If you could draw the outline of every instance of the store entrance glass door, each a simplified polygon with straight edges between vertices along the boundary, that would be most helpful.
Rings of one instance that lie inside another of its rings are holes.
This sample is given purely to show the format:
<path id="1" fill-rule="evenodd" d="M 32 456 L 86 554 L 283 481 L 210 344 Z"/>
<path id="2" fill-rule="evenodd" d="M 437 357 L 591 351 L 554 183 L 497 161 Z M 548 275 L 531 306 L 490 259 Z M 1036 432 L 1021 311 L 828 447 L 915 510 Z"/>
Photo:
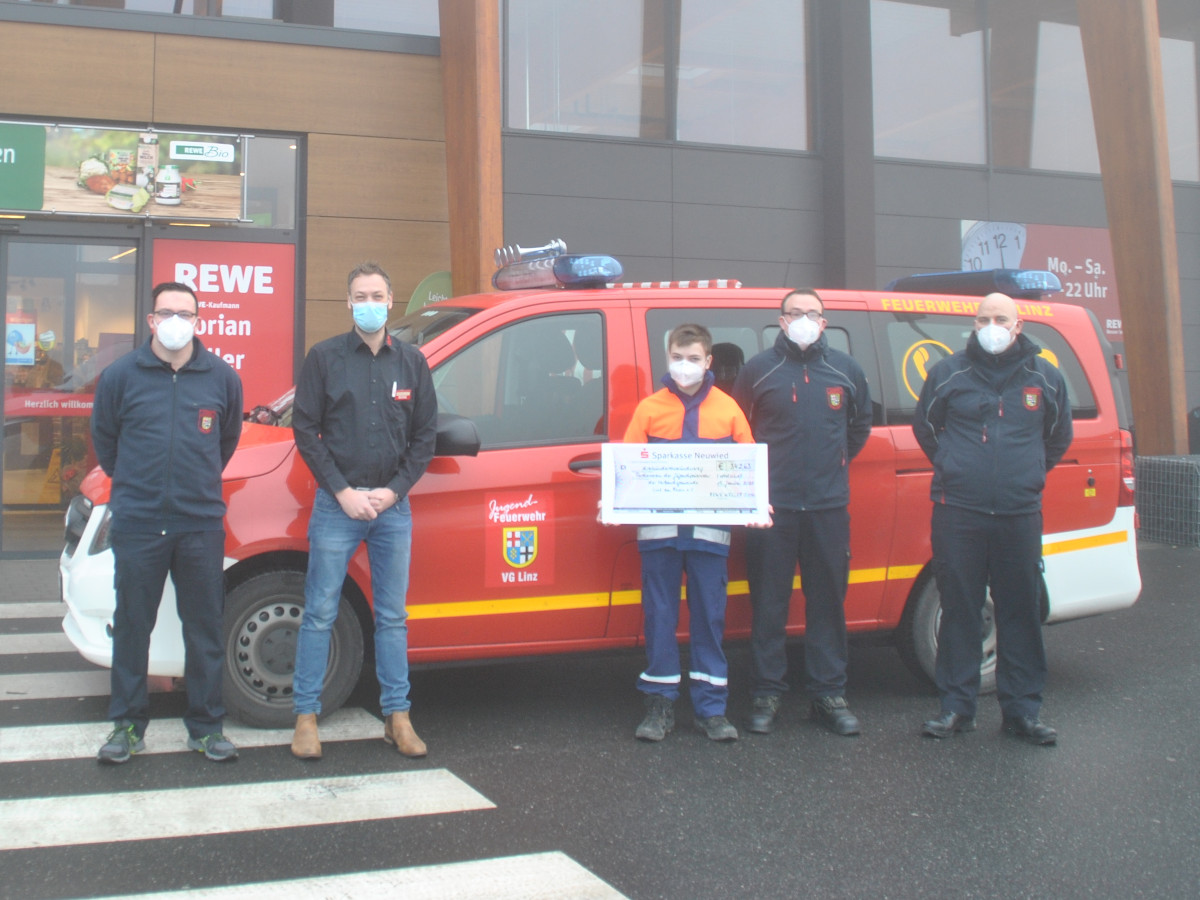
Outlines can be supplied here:
<path id="1" fill-rule="evenodd" d="M 52 556 L 61 550 L 64 511 L 87 472 L 96 464 L 90 438 L 89 421 L 96 379 L 105 366 L 133 348 L 135 329 L 137 244 L 130 242 L 91 242 L 13 237 L 0 240 L 0 270 L 6 289 L 2 481 L 0 485 L 0 553 L 4 555 Z"/>

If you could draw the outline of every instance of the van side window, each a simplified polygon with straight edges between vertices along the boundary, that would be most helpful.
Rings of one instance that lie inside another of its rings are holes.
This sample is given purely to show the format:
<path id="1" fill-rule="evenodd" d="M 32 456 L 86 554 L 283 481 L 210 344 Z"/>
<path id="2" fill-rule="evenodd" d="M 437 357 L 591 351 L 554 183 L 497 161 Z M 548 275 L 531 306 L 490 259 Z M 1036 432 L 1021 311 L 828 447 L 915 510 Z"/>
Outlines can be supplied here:
<path id="1" fill-rule="evenodd" d="M 475 422 L 483 449 L 499 447 L 600 440 L 606 432 L 603 323 L 600 313 L 543 316 L 524 320 L 490 333 L 438 366 L 433 372 L 439 411 L 470 417 Z"/>
<path id="2" fill-rule="evenodd" d="M 647 311 L 647 333 L 651 352 L 655 387 L 669 367 L 667 341 L 671 330 L 683 323 L 698 323 L 708 328 L 713 337 L 712 368 L 717 386 L 728 393 L 742 365 L 760 352 L 773 346 L 780 332 L 778 310 L 750 309 L 697 309 L 679 308 Z M 824 331 L 830 347 L 852 355 L 850 329 L 831 322 Z M 860 343 L 864 344 L 866 352 L 856 358 L 866 371 L 872 386 L 875 424 L 881 424 L 881 410 L 874 394 L 873 359 L 868 334 Z M 830 311 L 830 317 L 836 318 L 847 314 Z"/>
<path id="3" fill-rule="evenodd" d="M 971 317 L 933 316 L 914 314 L 878 314 L 877 322 L 882 321 L 893 376 L 885 380 L 884 401 L 887 407 L 887 420 L 890 425 L 911 423 L 917 402 L 929 368 L 942 359 L 964 349 L 974 326 Z M 1060 368 L 1067 382 L 1073 417 L 1077 419 L 1095 418 L 1098 414 L 1095 398 L 1078 358 L 1066 340 L 1058 331 L 1043 323 L 1026 321 L 1022 331 L 1042 348 L 1042 355 Z M 889 360 L 880 363 L 887 367 Z"/>

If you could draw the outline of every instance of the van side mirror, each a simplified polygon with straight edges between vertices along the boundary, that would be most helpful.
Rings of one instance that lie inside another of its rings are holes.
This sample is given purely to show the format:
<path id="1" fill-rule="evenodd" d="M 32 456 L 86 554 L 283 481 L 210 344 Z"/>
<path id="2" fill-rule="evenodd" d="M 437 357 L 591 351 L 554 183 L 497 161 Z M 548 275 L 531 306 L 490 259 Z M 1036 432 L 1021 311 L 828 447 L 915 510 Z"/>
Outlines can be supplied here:
<path id="1" fill-rule="evenodd" d="M 438 413 L 435 456 L 477 456 L 481 443 L 475 423 L 469 418 L 451 413 Z"/>

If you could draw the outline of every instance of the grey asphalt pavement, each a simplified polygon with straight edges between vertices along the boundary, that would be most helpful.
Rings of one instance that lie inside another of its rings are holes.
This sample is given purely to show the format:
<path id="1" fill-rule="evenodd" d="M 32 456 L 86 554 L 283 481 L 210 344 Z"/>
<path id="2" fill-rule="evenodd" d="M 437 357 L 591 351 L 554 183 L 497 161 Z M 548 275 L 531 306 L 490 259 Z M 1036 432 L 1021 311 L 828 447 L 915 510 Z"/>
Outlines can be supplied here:
<path id="1" fill-rule="evenodd" d="M 417 670 L 413 677 L 413 721 L 431 749 L 427 760 L 403 763 L 378 740 L 332 745 L 316 767 L 292 759 L 284 748 L 248 749 L 234 765 L 214 767 L 181 754 L 138 758 L 129 766 L 104 769 L 85 759 L 3 766 L 1 800 L 77 792 L 102 799 L 110 791 L 380 772 L 444 767 L 496 804 L 495 810 L 160 841 L 0 853 L 0 897 L 78 897 L 82 877 L 92 894 L 160 890 L 561 851 L 630 898 L 780 897 L 859 898 L 1119 898 L 1200 897 L 1200 718 L 1193 714 L 1200 678 L 1200 550 L 1143 543 L 1140 552 L 1145 591 L 1133 609 L 1046 629 L 1050 676 L 1043 718 L 1061 732 L 1058 747 L 1034 748 L 999 733 L 1000 713 L 993 699 L 982 702 L 978 732 L 939 742 L 919 737 L 920 722 L 938 710 L 936 696 L 905 669 L 892 647 L 866 642 L 852 646 L 849 699 L 865 730 L 859 738 L 836 738 L 805 719 L 799 694 L 789 696 L 776 733 L 717 746 L 692 730 L 687 702 L 677 704 L 679 727 L 659 746 L 632 739 L 642 706 L 633 685 L 643 660 L 636 652 Z M 104 717 L 102 699 L 0 704 L 5 726 Z M 748 712 L 746 647 L 731 647 L 732 717 L 739 720 Z M 24 584 L 44 598 L 43 575 L 22 575 L 29 563 L 0 562 L 6 594 Z M 156 715 L 178 715 L 182 697 L 166 694 L 155 698 Z M 368 684 L 357 699 L 376 714 Z M 801 650 L 791 652 L 792 672 L 800 672 Z"/>

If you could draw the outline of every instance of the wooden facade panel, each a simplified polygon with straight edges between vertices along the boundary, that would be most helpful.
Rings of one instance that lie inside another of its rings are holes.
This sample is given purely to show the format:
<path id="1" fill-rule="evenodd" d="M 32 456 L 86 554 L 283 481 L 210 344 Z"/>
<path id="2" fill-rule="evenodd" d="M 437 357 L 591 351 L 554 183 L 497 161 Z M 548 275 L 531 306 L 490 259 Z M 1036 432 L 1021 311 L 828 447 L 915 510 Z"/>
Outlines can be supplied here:
<path id="1" fill-rule="evenodd" d="M 305 354 L 316 342 L 349 330 L 353 321 L 344 297 L 340 301 L 320 300 L 308 300 L 305 305 L 305 337 L 304 348 Z"/>
<path id="2" fill-rule="evenodd" d="M 353 266 L 365 260 L 374 260 L 383 266 L 391 277 L 396 304 L 405 304 L 420 281 L 430 274 L 450 268 L 449 228 L 446 222 L 429 223 L 317 217 L 308 218 L 306 265 L 306 294 L 310 301 L 326 300 L 344 302 L 346 295 L 345 277 Z"/>
<path id="3" fill-rule="evenodd" d="M 129 32 L 5 22 L 0 29 L 0 107 L 6 116 L 24 115 L 70 119 L 102 119 L 143 123 L 151 121 L 154 72 L 154 35 Z M 436 88 L 440 107 L 440 81 Z"/>
<path id="4" fill-rule="evenodd" d="M 444 142 L 355 137 L 313 133 L 309 139 L 308 184 L 308 212 L 314 216 L 353 217 L 446 222 L 448 218 L 445 147 Z"/>
<path id="5" fill-rule="evenodd" d="M 153 113 L 156 121 L 209 123 L 214 127 L 401 137 L 441 141 L 443 137 L 440 58 L 436 57 L 159 34 L 156 39 L 156 64 Z"/>

